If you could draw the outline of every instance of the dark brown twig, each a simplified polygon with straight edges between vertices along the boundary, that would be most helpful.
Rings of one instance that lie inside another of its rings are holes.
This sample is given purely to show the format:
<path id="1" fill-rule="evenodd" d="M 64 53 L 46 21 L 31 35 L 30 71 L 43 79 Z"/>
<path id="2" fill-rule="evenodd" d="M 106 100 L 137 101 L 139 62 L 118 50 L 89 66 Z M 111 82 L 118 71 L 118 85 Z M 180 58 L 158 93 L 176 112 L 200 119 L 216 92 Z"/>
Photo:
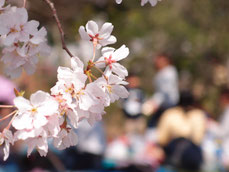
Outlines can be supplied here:
<path id="1" fill-rule="evenodd" d="M 49 0 L 42 0 L 45 1 L 47 3 L 52 11 L 53 16 L 57 24 L 59 32 L 60 32 L 61 39 L 62 45 L 62 47 L 67 53 L 70 57 L 73 57 L 72 53 L 70 52 L 66 45 L 64 40 L 65 34 L 62 28 L 62 26 L 60 22 L 59 18 L 57 14 L 56 9 L 54 5 L 54 3 Z"/>

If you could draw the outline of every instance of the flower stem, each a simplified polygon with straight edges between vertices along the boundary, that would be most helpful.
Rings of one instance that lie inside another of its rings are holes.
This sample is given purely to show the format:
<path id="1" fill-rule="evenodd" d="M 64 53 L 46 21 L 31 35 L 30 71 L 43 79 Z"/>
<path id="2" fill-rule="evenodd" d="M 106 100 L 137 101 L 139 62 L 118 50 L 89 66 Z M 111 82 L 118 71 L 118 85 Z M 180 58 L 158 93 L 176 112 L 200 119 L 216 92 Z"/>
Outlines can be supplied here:
<path id="1" fill-rule="evenodd" d="M 57 24 L 59 32 L 60 32 L 62 47 L 67 53 L 70 57 L 73 57 L 73 55 L 67 47 L 65 43 L 64 36 L 65 38 L 65 34 L 64 32 L 58 16 L 56 10 L 55 5 L 54 7 L 54 3 L 49 0 L 42 0 L 44 1 L 48 4 L 52 12 L 54 18 Z"/>
<path id="2" fill-rule="evenodd" d="M 96 44 L 93 43 L 93 53 L 92 62 L 94 62 L 96 51 Z"/>
<path id="3" fill-rule="evenodd" d="M 14 108 L 16 106 L 12 105 L 0 105 L 0 108 Z"/>
<path id="4" fill-rule="evenodd" d="M 23 6 L 25 9 L 27 1 L 27 0 L 24 0 Z"/>
<path id="5" fill-rule="evenodd" d="M 0 122 L 8 118 L 13 115 L 18 111 L 16 110 L 6 116 L 0 119 Z"/>
<path id="6" fill-rule="evenodd" d="M 108 80 L 107 77 L 102 70 L 95 66 L 92 66 L 97 70 L 103 75 L 106 80 Z"/>
<path id="7" fill-rule="evenodd" d="M 6 128 L 6 129 L 10 130 L 9 129 L 12 123 L 18 112 L 17 110 L 13 112 L 15 112 L 15 113 L 13 117 Z"/>

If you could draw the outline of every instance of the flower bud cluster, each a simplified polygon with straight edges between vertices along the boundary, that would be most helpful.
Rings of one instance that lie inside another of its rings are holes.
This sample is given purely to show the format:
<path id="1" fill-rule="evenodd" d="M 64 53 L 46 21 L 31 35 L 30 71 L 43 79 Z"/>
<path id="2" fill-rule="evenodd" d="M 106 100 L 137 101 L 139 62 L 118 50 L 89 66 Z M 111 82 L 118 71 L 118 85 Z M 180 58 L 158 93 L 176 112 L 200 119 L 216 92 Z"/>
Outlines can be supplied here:
<path id="1" fill-rule="evenodd" d="M 0 0 L 0 41 L 0 45 L 4 46 L 3 53 L 3 57 L 2 55 L 1 60 L 5 65 L 5 73 L 12 78 L 16 78 L 20 76 L 23 69 L 29 74 L 33 74 L 35 71 L 37 62 L 40 55 L 46 55 L 50 52 L 46 42 L 46 35 L 47 33 L 44 27 L 38 29 L 39 25 L 39 21 L 32 20 L 28 21 L 28 11 L 24 8 L 18 8 L 14 6 L 5 6 L 5 0 Z"/>
<path id="2" fill-rule="evenodd" d="M 79 123 L 83 120 L 87 120 L 90 125 L 92 125 L 97 121 L 101 120 L 103 115 L 105 114 L 105 108 L 120 98 L 127 98 L 128 92 L 124 86 L 129 83 L 125 82 L 125 78 L 128 74 L 127 69 L 118 62 L 127 57 L 129 53 L 129 49 L 124 45 L 117 50 L 108 46 L 101 49 L 102 56 L 98 58 L 95 57 L 96 51 L 103 46 L 116 42 L 116 38 L 111 35 L 114 26 L 110 23 L 105 23 L 100 30 L 98 26 L 94 21 L 90 21 L 85 25 L 87 27 L 81 26 L 79 30 L 82 39 L 89 41 L 93 46 L 94 51 L 91 58 L 86 65 L 79 58 L 75 56 L 71 58 L 71 67 L 58 67 L 57 76 L 58 81 L 56 83 L 51 89 L 51 94 L 42 91 L 38 91 L 30 96 L 30 101 L 21 96 L 16 97 L 14 100 L 14 104 L 17 109 L 11 121 L 12 125 L 16 131 L 13 133 L 13 137 L 2 137 L 2 142 L 4 142 L 7 147 L 7 151 L 4 151 L 6 159 L 9 153 L 9 144 L 15 143 L 13 141 L 23 140 L 28 146 L 27 156 L 30 155 L 35 147 L 41 156 L 46 156 L 48 152 L 48 139 L 51 138 L 55 147 L 61 150 L 77 144 L 77 136 L 74 130 L 77 129 Z M 9 130 L 6 131 L 11 133 Z"/>

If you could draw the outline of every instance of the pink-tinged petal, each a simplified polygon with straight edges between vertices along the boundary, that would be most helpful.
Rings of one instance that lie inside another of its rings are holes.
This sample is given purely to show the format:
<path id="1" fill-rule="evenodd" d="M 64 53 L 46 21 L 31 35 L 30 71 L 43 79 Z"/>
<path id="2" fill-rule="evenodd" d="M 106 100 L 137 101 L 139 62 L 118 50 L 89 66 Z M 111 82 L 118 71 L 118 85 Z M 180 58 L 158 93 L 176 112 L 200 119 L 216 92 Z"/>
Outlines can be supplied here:
<path id="1" fill-rule="evenodd" d="M 14 139 L 13 135 L 11 131 L 7 129 L 4 129 L 3 132 L 5 138 L 9 143 L 13 144 L 14 143 Z"/>
<path id="2" fill-rule="evenodd" d="M 45 28 L 43 26 L 38 32 L 34 33 L 33 32 L 33 36 L 30 40 L 31 43 L 36 44 L 40 44 L 42 42 L 46 41 L 45 35 L 46 37 L 47 33 L 47 32 Z"/>
<path id="3" fill-rule="evenodd" d="M 117 5 L 118 4 L 121 4 L 122 0 L 116 0 Z"/>
<path id="4" fill-rule="evenodd" d="M 91 39 L 88 34 L 85 30 L 85 27 L 81 26 L 80 25 L 79 32 L 79 33 L 82 39 L 84 40 L 88 40 L 89 41 Z"/>
<path id="5" fill-rule="evenodd" d="M 71 130 L 69 134 L 70 146 L 74 146 L 77 145 L 78 141 L 76 133 L 75 134 L 74 130 Z"/>
<path id="6" fill-rule="evenodd" d="M 105 47 L 101 50 L 103 57 L 105 57 L 109 58 L 110 54 L 111 56 L 115 50 L 114 48 L 110 47 Z"/>
<path id="7" fill-rule="evenodd" d="M 57 74 L 58 72 L 58 77 L 57 75 L 58 80 L 62 80 L 71 79 L 73 78 L 73 72 L 70 68 L 66 67 L 60 67 L 62 66 L 58 67 Z"/>
<path id="8" fill-rule="evenodd" d="M 93 101 L 92 97 L 87 94 L 83 94 L 85 95 L 81 95 L 79 101 L 79 105 L 80 109 L 87 111 L 92 105 L 94 105 L 95 102 Z"/>
<path id="9" fill-rule="evenodd" d="M 30 114 L 28 113 L 24 113 L 22 114 L 18 114 L 20 115 L 16 116 L 12 123 L 12 125 L 15 129 L 19 130 L 26 129 L 32 129 L 33 127 L 33 123 L 32 125 L 33 120 Z"/>
<path id="10" fill-rule="evenodd" d="M 111 34 L 111 33 L 113 30 L 114 26 L 110 23 L 104 23 L 102 27 L 99 32 L 99 38 L 103 38 L 104 39 L 108 38 Z"/>
<path id="11" fill-rule="evenodd" d="M 149 1 L 151 5 L 151 6 L 155 6 L 156 5 L 158 0 L 149 0 Z"/>
<path id="12" fill-rule="evenodd" d="M 75 56 L 76 57 L 72 57 L 71 60 L 71 65 L 72 69 L 76 72 L 82 72 L 83 73 L 84 64 L 83 63 L 79 58 Z"/>
<path id="13" fill-rule="evenodd" d="M 41 128 L 37 129 L 25 130 L 19 130 L 15 132 L 14 137 L 15 141 L 20 140 L 25 140 L 29 138 L 34 138 L 38 136 L 42 133 L 43 129 Z"/>
<path id="14" fill-rule="evenodd" d="M 119 61 L 125 58 L 129 55 L 129 48 L 128 48 L 124 45 L 121 46 L 121 47 L 114 52 L 112 58 L 117 61 Z"/>
<path id="15" fill-rule="evenodd" d="M 127 76 L 128 76 L 128 72 L 126 68 L 118 63 L 113 63 L 112 66 L 112 71 L 119 76 L 119 77 L 124 78 Z"/>
<path id="16" fill-rule="evenodd" d="M 119 95 L 118 97 L 117 95 L 113 93 L 114 92 L 112 87 L 112 92 L 110 92 L 109 95 L 111 104 L 112 103 L 113 103 L 117 100 L 119 99 Z"/>
<path id="17" fill-rule="evenodd" d="M 37 145 L 37 149 L 41 157 L 42 156 L 46 156 L 48 152 L 48 146 L 47 139 L 42 137 L 43 138 L 38 138 Z"/>
<path id="18" fill-rule="evenodd" d="M 37 115 L 36 113 L 33 119 L 33 125 L 35 129 L 36 129 L 40 128 L 48 123 L 48 121 L 46 117 L 42 114 L 37 113 Z"/>
<path id="19" fill-rule="evenodd" d="M 29 101 L 26 99 L 22 97 L 16 97 L 14 100 L 14 105 L 18 108 L 19 112 L 21 111 L 22 112 L 32 109 L 32 107 Z"/>
<path id="20" fill-rule="evenodd" d="M 8 141 L 5 141 L 5 144 L 3 149 L 4 155 L 4 159 L 2 160 L 6 161 L 8 159 L 9 155 L 9 153 L 10 145 Z"/>
<path id="21" fill-rule="evenodd" d="M 60 145 L 61 146 L 63 138 L 67 136 L 67 131 L 64 129 L 62 129 L 58 134 L 58 136 L 57 137 L 53 139 L 53 145 L 57 148 L 59 149 Z"/>
<path id="22" fill-rule="evenodd" d="M 121 78 L 117 76 L 112 74 L 111 76 L 110 74 L 109 80 L 109 84 L 113 85 L 117 84 L 121 81 L 123 80 Z"/>
<path id="23" fill-rule="evenodd" d="M 110 76 L 112 73 L 112 71 L 109 66 L 105 69 L 104 74 L 105 76 L 110 77 Z"/>
<path id="24" fill-rule="evenodd" d="M 58 114 L 54 115 L 53 115 L 48 118 L 48 124 L 44 127 L 48 128 L 44 130 L 48 131 L 51 135 L 51 137 L 57 137 L 57 136 L 60 131 L 59 118 Z"/>
<path id="25" fill-rule="evenodd" d="M 7 35 L 3 42 L 4 45 L 8 46 L 12 45 L 17 37 L 18 37 L 19 33 L 9 33 L 11 34 Z"/>
<path id="26" fill-rule="evenodd" d="M 77 107 L 77 112 L 79 117 L 79 121 L 83 120 L 84 119 L 89 117 L 90 113 L 89 111 L 85 111 L 78 108 Z"/>
<path id="27" fill-rule="evenodd" d="M 36 139 L 28 139 L 26 142 L 28 146 L 27 153 L 27 157 L 29 157 L 36 145 L 35 140 Z"/>
<path id="28" fill-rule="evenodd" d="M 141 0 L 141 6 L 144 6 L 148 1 L 149 0 Z"/>
<path id="29" fill-rule="evenodd" d="M 18 21 L 18 23 L 23 24 L 25 24 L 28 20 L 28 14 L 26 9 L 24 8 L 17 8 L 16 13 Z"/>
<path id="30" fill-rule="evenodd" d="M 127 98 L 129 95 L 129 93 L 125 87 L 120 85 L 115 85 L 114 87 L 113 85 L 113 90 L 115 94 L 122 98 Z"/>
<path id="31" fill-rule="evenodd" d="M 50 116 L 55 114 L 58 113 L 58 109 L 59 105 L 58 103 L 54 98 L 50 97 L 44 102 L 44 104 L 43 105 L 37 108 L 38 113 L 43 115 L 46 116 Z"/>
<path id="32" fill-rule="evenodd" d="M 71 125 L 75 128 L 79 127 L 78 126 L 78 123 L 79 117 L 77 113 L 77 111 L 69 110 L 68 109 L 67 115 L 70 121 Z"/>
<path id="33" fill-rule="evenodd" d="M 30 98 L 31 104 L 34 106 L 39 106 L 45 103 L 46 99 L 48 98 L 49 94 L 45 92 L 39 90 L 39 91 L 36 92 L 31 95 Z"/>
<path id="34" fill-rule="evenodd" d="M 87 120 L 90 126 L 92 126 L 96 123 L 94 122 L 97 122 L 102 120 L 102 115 L 104 114 L 101 113 L 99 114 L 91 114 L 89 118 Z"/>
<path id="35" fill-rule="evenodd" d="M 27 22 L 24 26 L 23 30 L 25 33 L 33 35 L 34 33 L 38 32 L 38 29 L 37 29 L 39 25 L 39 22 L 34 20 L 30 20 L 32 21 Z"/>
<path id="36" fill-rule="evenodd" d="M 94 36 L 97 34 L 98 34 L 98 26 L 95 22 L 91 20 L 92 21 L 88 21 L 88 23 L 86 25 L 86 29 L 88 34 Z"/>
<path id="37" fill-rule="evenodd" d="M 117 42 L 116 36 L 115 38 L 112 34 L 111 36 L 106 39 L 104 39 L 98 42 L 103 46 L 105 46 L 109 44 L 113 44 Z"/>

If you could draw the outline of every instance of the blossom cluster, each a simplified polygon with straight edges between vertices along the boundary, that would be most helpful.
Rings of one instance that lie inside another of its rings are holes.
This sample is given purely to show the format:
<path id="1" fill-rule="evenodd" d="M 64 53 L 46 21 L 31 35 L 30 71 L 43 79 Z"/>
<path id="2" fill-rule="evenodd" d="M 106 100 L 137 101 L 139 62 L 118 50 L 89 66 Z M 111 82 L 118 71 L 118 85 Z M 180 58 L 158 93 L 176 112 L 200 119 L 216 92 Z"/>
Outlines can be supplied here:
<path id="1" fill-rule="evenodd" d="M 154 6 L 160 1 L 162 0 L 141 0 L 141 6 L 143 6 L 148 2 L 152 5 L 150 6 Z M 121 4 L 122 2 L 122 0 L 116 0 L 117 5 L 118 4 Z"/>
<path id="2" fill-rule="evenodd" d="M 3 55 L 0 60 L 5 64 L 5 73 L 12 78 L 16 78 L 20 76 L 23 69 L 29 74 L 33 74 L 35 71 L 37 62 L 40 55 L 46 55 L 50 52 L 46 42 L 46 35 L 47 33 L 44 27 L 38 29 L 39 25 L 39 22 L 34 20 L 28 20 L 28 11 L 24 8 L 19 8 L 15 6 L 5 6 L 5 0 L 0 0 L 0 45 L 5 47 L 2 51 Z"/>
<path id="3" fill-rule="evenodd" d="M 105 114 L 105 108 L 120 98 L 125 98 L 128 96 L 128 92 L 124 85 L 128 84 L 125 80 L 125 78 L 128 74 L 127 69 L 118 62 L 127 57 L 129 53 L 129 49 L 124 45 L 117 49 L 105 46 L 116 42 L 116 38 L 111 33 L 113 30 L 113 25 L 110 23 L 104 23 L 100 30 L 98 26 L 94 21 L 89 21 L 86 25 L 86 27 L 82 26 L 78 29 L 82 39 L 90 42 L 93 46 L 93 52 L 92 56 L 85 66 L 78 56 L 71 57 L 71 67 L 58 67 L 57 74 L 58 81 L 56 83 L 51 89 L 51 93 L 40 91 L 38 91 L 31 95 L 29 100 L 19 94 L 14 100 L 15 111 L 8 115 L 13 116 L 11 121 L 9 124 L 0 135 L 0 144 L 4 144 L 4 160 L 6 160 L 9 154 L 9 146 L 15 142 L 15 141 L 22 140 L 27 144 L 28 148 L 27 155 L 30 155 L 34 148 L 39 152 L 41 156 L 46 156 L 48 152 L 48 140 L 51 139 L 53 144 L 56 148 L 61 150 L 77 144 L 77 136 L 74 130 L 77 129 L 79 123 L 83 120 L 87 120 L 90 125 L 92 125 L 97 121 L 101 120 L 103 115 Z M 95 57 L 96 51 L 100 50 L 101 47 L 101 57 L 97 58 Z M 10 129 L 10 128 L 11 124 L 15 131 L 13 134 Z M 16 41 L 19 37 L 15 38 Z"/>

